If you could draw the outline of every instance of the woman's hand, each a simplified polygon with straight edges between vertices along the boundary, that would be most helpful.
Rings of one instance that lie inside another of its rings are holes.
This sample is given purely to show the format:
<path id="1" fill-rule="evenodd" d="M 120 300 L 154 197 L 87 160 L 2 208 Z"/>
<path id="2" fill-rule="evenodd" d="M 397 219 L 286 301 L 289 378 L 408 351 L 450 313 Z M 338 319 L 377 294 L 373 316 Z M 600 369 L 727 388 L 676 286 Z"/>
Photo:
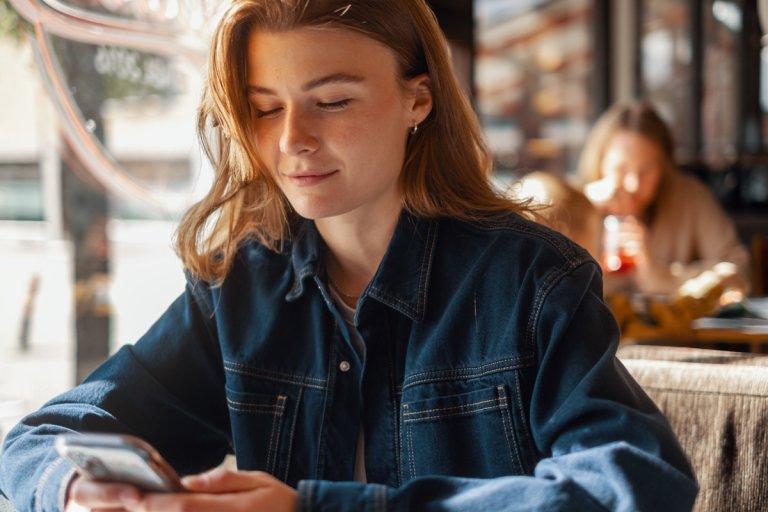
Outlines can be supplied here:
<path id="1" fill-rule="evenodd" d="M 632 262 L 633 268 L 630 275 L 636 289 L 640 292 L 646 294 L 668 294 L 674 292 L 677 286 L 676 281 L 667 269 L 655 265 L 649 252 L 648 229 L 646 225 L 632 217 L 625 217 L 621 223 L 618 235 L 621 249 Z"/>
<path id="2" fill-rule="evenodd" d="M 126 504 L 138 504 L 142 496 L 138 489 L 130 485 L 122 484 L 97 482 L 78 475 L 70 484 L 65 512 L 78 512 L 103 510 L 116 511 L 127 511 Z"/>
<path id="3" fill-rule="evenodd" d="M 105 509 L 144 512 L 172 512 L 176 510 L 182 510 L 186 512 L 207 511 L 253 511 L 294 512 L 297 508 L 297 494 L 295 490 L 267 473 L 262 472 L 232 471 L 220 467 L 204 473 L 183 478 L 183 484 L 191 492 L 185 493 L 147 493 L 143 495 L 134 488 L 127 485 L 98 483 L 80 477 L 72 484 L 69 494 L 71 500 L 88 509 L 95 510 Z M 68 512 L 78 509 L 67 507 Z"/>
<path id="4" fill-rule="evenodd" d="M 202 474 L 186 477 L 181 481 L 191 493 L 174 496 L 179 500 L 172 499 L 169 495 L 155 494 L 147 495 L 144 501 L 146 507 L 137 510 L 172 512 L 180 508 L 186 512 L 207 511 L 294 512 L 298 506 L 297 491 L 266 472 L 256 471 L 233 471 L 222 468 L 217 468 Z"/>

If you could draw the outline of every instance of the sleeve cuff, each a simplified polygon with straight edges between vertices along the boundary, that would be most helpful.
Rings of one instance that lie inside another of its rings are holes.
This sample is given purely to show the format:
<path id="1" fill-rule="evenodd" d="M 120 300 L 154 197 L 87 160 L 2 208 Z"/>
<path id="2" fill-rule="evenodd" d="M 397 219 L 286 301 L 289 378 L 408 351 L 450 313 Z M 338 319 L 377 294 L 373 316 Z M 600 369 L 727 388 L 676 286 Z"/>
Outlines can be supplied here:
<path id="1" fill-rule="evenodd" d="M 367 484 L 355 482 L 333 482 L 317 480 L 304 480 L 299 482 L 298 489 L 298 512 L 329 512 L 356 511 L 385 512 L 387 508 L 387 487 L 379 484 Z"/>
<path id="2" fill-rule="evenodd" d="M 45 469 L 36 487 L 35 493 L 34 508 L 35 512 L 60 511 L 65 509 L 68 488 L 72 481 L 76 475 L 76 470 L 66 461 L 62 458 L 57 458 Z"/>

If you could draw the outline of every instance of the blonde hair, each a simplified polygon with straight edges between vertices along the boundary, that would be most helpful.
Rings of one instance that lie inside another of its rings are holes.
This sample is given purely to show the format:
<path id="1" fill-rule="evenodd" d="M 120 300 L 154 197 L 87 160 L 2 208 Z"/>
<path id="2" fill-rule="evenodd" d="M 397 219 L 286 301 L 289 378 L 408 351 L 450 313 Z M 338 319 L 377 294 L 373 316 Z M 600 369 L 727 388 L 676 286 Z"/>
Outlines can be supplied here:
<path id="1" fill-rule="evenodd" d="M 207 80 L 198 114 L 198 133 L 205 151 L 216 172 L 211 190 L 202 200 L 191 207 L 182 219 L 176 235 L 176 249 L 186 268 L 196 277 L 221 283 L 230 267 L 237 249 L 246 241 L 253 239 L 273 250 L 280 251 L 300 220 L 274 181 L 257 151 L 251 127 L 253 114 L 246 95 L 247 38 L 253 30 L 286 31 L 303 27 L 321 27 L 354 31 L 384 44 L 392 50 L 398 64 L 401 83 L 424 72 L 430 76 L 434 108 L 408 142 L 400 182 L 405 208 L 415 215 L 425 217 L 452 217 L 481 221 L 502 212 L 521 211 L 524 207 L 496 192 L 488 179 L 491 161 L 478 121 L 453 72 L 446 40 L 425 0 L 235 0 L 224 14 L 213 35 L 209 59 Z"/>
<path id="2" fill-rule="evenodd" d="M 597 235 L 600 233 L 601 217 L 598 210 L 583 192 L 566 181 L 563 177 L 540 171 L 535 171 L 526 175 L 511 187 L 511 192 L 516 199 L 528 201 L 531 210 L 527 214 L 530 218 L 562 233 L 585 248 L 594 256 L 599 252 Z"/>
<path id="3" fill-rule="evenodd" d="M 604 113 L 597 120 L 586 141 L 578 163 L 577 174 L 584 183 L 592 182 L 602 178 L 602 162 L 608 145 L 615 134 L 622 131 L 627 131 L 641 135 L 654 144 L 663 158 L 662 167 L 663 174 L 662 179 L 670 173 L 676 171 L 674 160 L 674 142 L 669 128 L 650 103 L 641 101 L 630 101 L 615 104 Z"/>

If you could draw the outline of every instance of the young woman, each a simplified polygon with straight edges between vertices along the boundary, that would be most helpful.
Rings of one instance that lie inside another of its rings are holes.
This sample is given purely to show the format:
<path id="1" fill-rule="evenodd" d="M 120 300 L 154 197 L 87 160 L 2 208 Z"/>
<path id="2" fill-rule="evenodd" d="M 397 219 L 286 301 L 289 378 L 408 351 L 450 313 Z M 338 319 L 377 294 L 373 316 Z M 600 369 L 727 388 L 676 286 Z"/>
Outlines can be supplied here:
<path id="1" fill-rule="evenodd" d="M 600 117 L 585 145 L 579 165 L 579 174 L 586 184 L 585 192 L 604 214 L 627 220 L 615 225 L 622 232 L 618 235 L 632 245 L 634 269 L 627 273 L 606 274 L 606 288 L 629 285 L 629 289 L 649 293 L 675 293 L 686 281 L 695 279 L 705 272 L 718 275 L 725 287 L 740 292 L 740 296 L 749 289 L 749 252 L 740 242 L 734 225 L 706 187 L 695 178 L 680 173 L 674 163 L 674 144 L 668 127 L 648 103 L 635 101 L 617 104 Z"/>
<path id="2" fill-rule="evenodd" d="M 83 383 L 24 419 L 6 438 L 0 486 L 21 509 L 56 510 L 75 503 L 93 509 L 160 510 L 534 510 L 689 510 L 697 490 L 689 466 L 664 418 L 615 359 L 618 332 L 602 298 L 599 270 L 587 253 L 560 235 L 519 217 L 517 205 L 495 193 L 487 178 L 489 161 L 477 122 L 452 73 L 445 40 L 424 0 L 236 0 L 225 14 L 213 38 L 208 83 L 200 113 L 200 128 L 218 172 L 210 194 L 190 210 L 179 228 L 178 248 L 190 275 L 187 289 L 138 343 L 121 349 Z M 130 433 L 149 441 L 182 474 L 189 493 L 151 494 L 126 485 L 97 483 L 77 475 L 53 450 L 54 435 L 74 430 Z M 228 453 L 235 453 L 238 470 L 214 469 Z"/>

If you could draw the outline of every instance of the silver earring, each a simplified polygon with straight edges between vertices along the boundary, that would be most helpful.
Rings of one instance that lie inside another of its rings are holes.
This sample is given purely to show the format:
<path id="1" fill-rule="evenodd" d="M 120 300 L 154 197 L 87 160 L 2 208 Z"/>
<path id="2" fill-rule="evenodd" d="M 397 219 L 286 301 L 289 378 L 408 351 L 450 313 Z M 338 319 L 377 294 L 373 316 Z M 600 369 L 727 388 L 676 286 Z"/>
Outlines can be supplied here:
<path id="1" fill-rule="evenodd" d="M 409 131 L 411 135 L 415 135 L 417 133 L 418 129 L 418 123 L 414 123 L 414 124 Z"/>

